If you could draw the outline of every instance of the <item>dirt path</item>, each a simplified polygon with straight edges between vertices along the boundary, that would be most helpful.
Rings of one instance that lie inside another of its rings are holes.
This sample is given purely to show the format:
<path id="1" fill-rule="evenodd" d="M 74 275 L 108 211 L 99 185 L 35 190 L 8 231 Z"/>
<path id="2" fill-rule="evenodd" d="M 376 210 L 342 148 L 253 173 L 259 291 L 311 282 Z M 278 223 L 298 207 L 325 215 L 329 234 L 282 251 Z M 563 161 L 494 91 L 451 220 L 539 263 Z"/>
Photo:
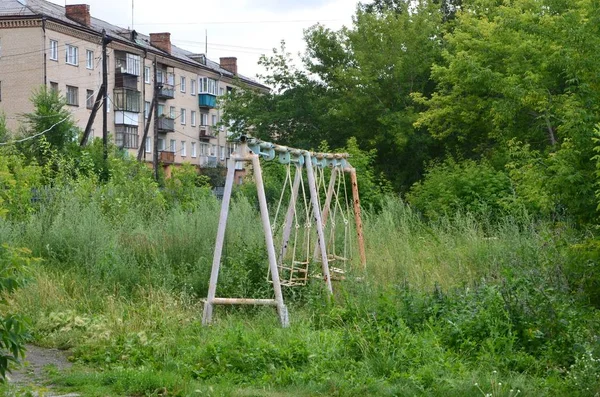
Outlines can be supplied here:
<path id="1" fill-rule="evenodd" d="M 80 394 L 68 393 L 70 394 L 56 394 L 51 391 L 51 386 L 43 385 L 46 378 L 44 372 L 44 368 L 48 366 L 52 366 L 59 371 L 63 371 L 69 369 L 72 365 L 67 359 L 67 353 L 57 349 L 53 349 L 43 348 L 32 345 L 27 345 L 25 364 L 11 373 L 9 382 L 18 388 L 25 387 L 31 387 L 35 390 L 40 389 L 46 390 L 43 392 L 34 392 L 34 395 L 49 397 L 76 397 Z"/>

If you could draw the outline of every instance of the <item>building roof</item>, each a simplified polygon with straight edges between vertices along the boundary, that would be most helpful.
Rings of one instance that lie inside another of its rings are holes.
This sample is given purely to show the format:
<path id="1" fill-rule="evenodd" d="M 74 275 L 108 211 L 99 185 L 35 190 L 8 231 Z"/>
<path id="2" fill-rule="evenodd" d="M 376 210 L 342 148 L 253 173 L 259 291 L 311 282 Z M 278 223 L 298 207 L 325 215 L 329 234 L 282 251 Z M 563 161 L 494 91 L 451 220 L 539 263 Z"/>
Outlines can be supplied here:
<path id="1" fill-rule="evenodd" d="M 0 0 L 0 18 L 7 17 L 30 16 L 28 17 L 43 16 L 58 21 L 65 24 L 87 30 L 91 30 L 100 35 L 104 29 L 108 36 L 119 40 L 128 44 L 143 48 L 149 51 L 187 63 L 202 69 L 207 69 L 220 74 L 231 78 L 235 77 L 233 73 L 221 67 L 219 63 L 206 58 L 205 65 L 191 56 L 198 55 L 171 44 L 171 54 L 151 45 L 149 36 L 138 33 L 136 39 L 132 40 L 131 31 L 91 16 L 90 21 L 90 27 L 66 17 L 65 7 L 43 0 Z M 251 78 L 239 74 L 236 76 L 244 82 L 265 89 L 269 88 Z"/>

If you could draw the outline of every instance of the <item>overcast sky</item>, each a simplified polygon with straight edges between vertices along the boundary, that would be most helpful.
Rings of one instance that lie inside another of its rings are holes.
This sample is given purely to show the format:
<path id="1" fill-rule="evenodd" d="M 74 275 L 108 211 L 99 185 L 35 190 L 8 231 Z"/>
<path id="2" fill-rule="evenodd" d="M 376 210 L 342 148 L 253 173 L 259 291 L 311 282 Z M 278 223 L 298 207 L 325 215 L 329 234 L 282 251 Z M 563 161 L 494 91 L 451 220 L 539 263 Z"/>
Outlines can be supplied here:
<path id="1" fill-rule="evenodd" d="M 294 54 L 304 50 L 303 30 L 319 22 L 333 29 L 338 29 L 344 25 L 349 26 L 358 0 L 217 0 L 207 1 L 173 0 L 134 0 L 134 27 L 138 32 L 146 34 L 153 32 L 170 32 L 172 43 L 188 50 L 200 53 L 205 52 L 205 30 L 208 30 L 208 57 L 216 61 L 221 57 L 234 56 L 238 58 L 238 72 L 251 78 L 264 72 L 257 62 L 262 53 L 271 53 L 273 47 L 279 48 L 280 41 L 285 39 L 288 51 Z M 89 3 L 92 16 L 122 27 L 130 27 L 132 23 L 131 0 L 67 0 L 66 4 Z M 65 0 L 50 0 L 64 6 Z"/>

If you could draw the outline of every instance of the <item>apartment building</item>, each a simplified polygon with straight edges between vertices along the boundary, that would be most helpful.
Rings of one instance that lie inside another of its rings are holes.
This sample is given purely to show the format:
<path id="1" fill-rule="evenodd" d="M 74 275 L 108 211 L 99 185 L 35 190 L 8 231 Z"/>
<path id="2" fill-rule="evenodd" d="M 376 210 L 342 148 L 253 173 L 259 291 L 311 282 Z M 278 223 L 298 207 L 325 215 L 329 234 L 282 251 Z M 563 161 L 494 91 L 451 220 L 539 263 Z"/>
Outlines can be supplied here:
<path id="1" fill-rule="evenodd" d="M 116 144 L 136 156 L 141 146 L 145 161 L 152 161 L 155 124 L 158 132 L 159 161 L 166 165 L 187 162 L 203 167 L 224 163 L 234 148 L 227 141 L 228 129 L 218 126 L 221 117 L 218 98 L 229 93 L 237 80 L 257 90 L 269 91 L 267 87 L 237 73 L 236 57 L 221 58 L 219 63 L 210 60 L 203 54 L 195 54 L 171 44 L 170 34 L 162 32 L 143 35 L 134 30 L 124 29 L 92 17 L 89 5 L 81 4 L 61 6 L 42 0 L 1 0 L 0 5 L 0 112 L 6 116 L 9 130 L 16 130 L 20 124 L 19 115 L 32 111 L 31 96 L 35 89 L 42 86 L 57 90 L 66 97 L 67 105 L 78 125 L 84 130 L 102 82 L 102 39 L 104 31 L 110 41 L 107 46 L 108 82 L 108 129 Z M 102 109 L 93 122 L 91 137 L 102 137 Z M 155 94 L 157 98 L 158 118 L 150 117 L 150 107 Z M 144 131 L 148 127 L 148 137 L 143 141 Z"/>

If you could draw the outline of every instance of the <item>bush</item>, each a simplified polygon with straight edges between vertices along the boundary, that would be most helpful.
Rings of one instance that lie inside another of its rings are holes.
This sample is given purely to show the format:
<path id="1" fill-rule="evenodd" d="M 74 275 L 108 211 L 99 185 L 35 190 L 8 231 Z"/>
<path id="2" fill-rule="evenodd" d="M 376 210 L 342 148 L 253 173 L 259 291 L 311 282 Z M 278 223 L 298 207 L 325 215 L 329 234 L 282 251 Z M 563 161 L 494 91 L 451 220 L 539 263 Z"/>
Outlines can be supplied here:
<path id="1" fill-rule="evenodd" d="M 503 201 L 512 195 L 511 190 L 510 180 L 506 174 L 496 170 L 484 162 L 478 163 L 469 159 L 459 163 L 449 158 L 443 163 L 430 168 L 422 182 L 417 182 L 411 189 L 407 197 L 408 201 L 420 211 L 429 219 L 435 220 L 461 212 L 468 212 L 497 219 L 504 211 Z"/>
<path id="2" fill-rule="evenodd" d="M 25 341 L 28 335 L 26 328 L 26 322 L 20 315 L 0 314 L 0 380 L 5 378 L 10 363 L 18 363 L 20 357 L 24 356 L 25 346 Z M 7 305 L 7 295 L 12 293 L 19 288 L 25 283 L 27 271 L 32 260 L 31 253 L 28 249 L 18 249 L 10 247 L 7 245 L 0 246 L 0 305 Z"/>

